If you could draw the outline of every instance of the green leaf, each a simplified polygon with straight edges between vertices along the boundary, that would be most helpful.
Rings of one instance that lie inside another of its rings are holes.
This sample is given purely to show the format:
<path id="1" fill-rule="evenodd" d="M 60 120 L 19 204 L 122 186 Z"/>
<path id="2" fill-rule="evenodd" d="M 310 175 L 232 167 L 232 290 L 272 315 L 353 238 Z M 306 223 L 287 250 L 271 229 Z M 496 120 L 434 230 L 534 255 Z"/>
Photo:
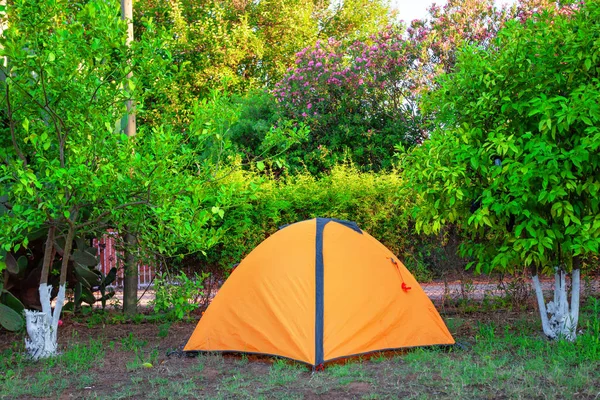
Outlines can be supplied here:
<path id="1" fill-rule="evenodd" d="M 26 256 L 20 256 L 17 260 L 18 274 L 20 275 L 24 273 L 27 268 L 28 264 L 28 260 Z"/>
<path id="2" fill-rule="evenodd" d="M 0 325 L 7 330 L 15 332 L 20 331 L 24 326 L 24 319 L 16 311 L 4 304 L 0 304 Z"/>
<path id="3" fill-rule="evenodd" d="M 95 254 L 92 254 L 87 251 L 77 250 L 73 252 L 72 257 L 75 262 L 83 266 L 88 267 L 94 267 L 98 265 L 98 259 Z"/>
<path id="4" fill-rule="evenodd" d="M 55 58 L 55 54 L 53 52 L 49 52 L 51 53 L 48 53 L 48 61 L 50 62 L 54 62 L 56 57 Z"/>
<path id="5" fill-rule="evenodd" d="M 77 305 L 81 304 L 82 300 L 81 298 L 82 294 L 82 288 L 83 286 L 81 282 L 82 281 L 78 282 L 74 285 L 74 301 Z"/>
<path id="6" fill-rule="evenodd" d="M 256 166 L 259 171 L 263 171 L 265 169 L 265 165 L 263 161 L 258 161 L 256 164 Z"/>
<path id="7" fill-rule="evenodd" d="M 86 303 L 90 305 L 93 305 L 96 301 L 96 299 L 92 292 L 89 288 L 84 285 L 82 285 L 81 292 L 81 300 Z"/>
<path id="8" fill-rule="evenodd" d="M 8 272 L 16 276 L 19 272 L 19 267 L 17 261 L 12 253 L 7 253 L 5 257 L 5 262 Z"/>
<path id="9" fill-rule="evenodd" d="M 21 301 L 17 298 L 10 292 L 6 291 L 5 291 L 0 295 L 1 303 L 6 305 L 15 311 L 20 314 L 22 314 L 25 308 Z"/>

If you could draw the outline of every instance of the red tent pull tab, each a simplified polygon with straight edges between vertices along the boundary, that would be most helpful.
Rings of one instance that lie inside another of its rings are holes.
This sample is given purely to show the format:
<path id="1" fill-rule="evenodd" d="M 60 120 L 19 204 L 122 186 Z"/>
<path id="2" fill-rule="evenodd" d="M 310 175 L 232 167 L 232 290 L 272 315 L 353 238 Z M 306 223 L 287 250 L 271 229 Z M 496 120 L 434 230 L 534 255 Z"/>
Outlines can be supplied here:
<path id="1" fill-rule="evenodd" d="M 315 368 L 315 372 L 322 371 L 324 371 L 324 364 L 322 363 L 318 365 Z"/>
<path id="2" fill-rule="evenodd" d="M 407 286 L 405 282 L 404 281 L 400 268 L 398 264 L 394 258 L 390 258 L 391 261 L 394 265 L 399 274 L 402 281 L 401 287 L 403 291 L 407 292 L 412 289 L 410 288 L 412 287 Z"/>

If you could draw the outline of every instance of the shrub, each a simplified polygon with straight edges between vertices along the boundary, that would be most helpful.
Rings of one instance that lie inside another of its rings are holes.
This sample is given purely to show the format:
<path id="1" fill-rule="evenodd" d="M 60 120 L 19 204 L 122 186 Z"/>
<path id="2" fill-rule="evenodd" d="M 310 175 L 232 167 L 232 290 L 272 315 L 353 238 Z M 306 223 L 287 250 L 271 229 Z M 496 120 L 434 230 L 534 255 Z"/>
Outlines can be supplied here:
<path id="1" fill-rule="evenodd" d="M 447 238 L 456 236 L 459 232 L 451 232 L 433 237 L 415 234 L 413 219 L 405 211 L 412 208 L 413 198 L 399 198 L 397 188 L 403 183 L 400 171 L 392 171 L 388 173 L 360 172 L 354 165 L 338 165 L 333 168 L 330 174 L 317 178 L 307 172 L 278 179 L 251 171 L 238 170 L 229 175 L 225 182 L 220 182 L 219 187 L 228 187 L 231 202 L 222 206 L 224 214 L 219 226 L 225 233 L 217 246 L 207 252 L 206 257 L 201 260 L 201 269 L 206 270 L 215 264 L 226 271 L 241 260 L 257 245 L 283 225 L 317 217 L 328 217 L 354 221 L 363 229 L 379 240 L 401 259 L 419 280 L 426 281 L 439 274 L 446 260 L 445 246 L 454 242 Z"/>
<path id="2" fill-rule="evenodd" d="M 154 281 L 155 297 L 153 302 L 154 310 L 158 312 L 164 312 L 178 319 L 182 319 L 189 316 L 195 310 L 200 306 L 197 301 L 203 294 L 203 282 L 210 275 L 205 273 L 199 274 L 195 273 L 191 280 L 183 271 L 176 275 L 172 275 L 168 273 L 158 273 Z"/>
<path id="3" fill-rule="evenodd" d="M 326 42 L 319 42 L 313 47 L 309 47 L 296 54 L 296 64 L 276 86 L 274 92 L 283 114 L 289 118 L 305 122 L 311 127 L 311 140 L 296 156 L 295 161 L 302 161 L 312 173 L 328 170 L 342 160 L 348 158 L 365 170 L 378 170 L 391 167 L 395 144 L 401 142 L 409 147 L 423 140 L 422 122 L 416 104 L 410 100 L 413 92 L 417 90 L 418 79 L 414 79 L 416 61 L 419 54 L 419 42 L 405 40 L 400 29 L 389 28 L 363 41 L 356 41 L 348 47 L 333 39 Z"/>

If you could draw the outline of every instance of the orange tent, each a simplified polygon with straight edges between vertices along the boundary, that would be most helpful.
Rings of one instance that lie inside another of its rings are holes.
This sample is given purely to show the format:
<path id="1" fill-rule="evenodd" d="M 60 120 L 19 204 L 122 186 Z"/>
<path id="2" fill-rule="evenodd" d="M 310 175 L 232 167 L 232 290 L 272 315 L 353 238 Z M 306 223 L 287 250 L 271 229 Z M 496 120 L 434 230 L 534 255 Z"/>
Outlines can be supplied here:
<path id="1" fill-rule="evenodd" d="M 255 353 L 280 356 L 306 363 L 315 367 L 339 358 L 371 352 L 418 346 L 453 344 L 454 340 L 434 306 L 415 279 L 405 267 L 385 246 L 351 222 L 322 218 L 316 218 L 287 226 L 268 238 L 252 251 L 238 266 L 224 284 L 202 317 L 185 347 L 184 351 L 213 351 Z"/>

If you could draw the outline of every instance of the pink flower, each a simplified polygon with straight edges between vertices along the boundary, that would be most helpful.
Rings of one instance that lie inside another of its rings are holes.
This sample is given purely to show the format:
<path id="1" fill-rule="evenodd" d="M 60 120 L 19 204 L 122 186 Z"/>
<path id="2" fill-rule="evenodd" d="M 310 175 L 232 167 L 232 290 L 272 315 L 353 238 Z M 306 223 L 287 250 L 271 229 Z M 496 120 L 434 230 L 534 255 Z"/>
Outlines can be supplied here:
<path id="1" fill-rule="evenodd" d="M 307 109 L 311 109 L 312 108 L 312 104 L 310 103 L 307 104 Z"/>

